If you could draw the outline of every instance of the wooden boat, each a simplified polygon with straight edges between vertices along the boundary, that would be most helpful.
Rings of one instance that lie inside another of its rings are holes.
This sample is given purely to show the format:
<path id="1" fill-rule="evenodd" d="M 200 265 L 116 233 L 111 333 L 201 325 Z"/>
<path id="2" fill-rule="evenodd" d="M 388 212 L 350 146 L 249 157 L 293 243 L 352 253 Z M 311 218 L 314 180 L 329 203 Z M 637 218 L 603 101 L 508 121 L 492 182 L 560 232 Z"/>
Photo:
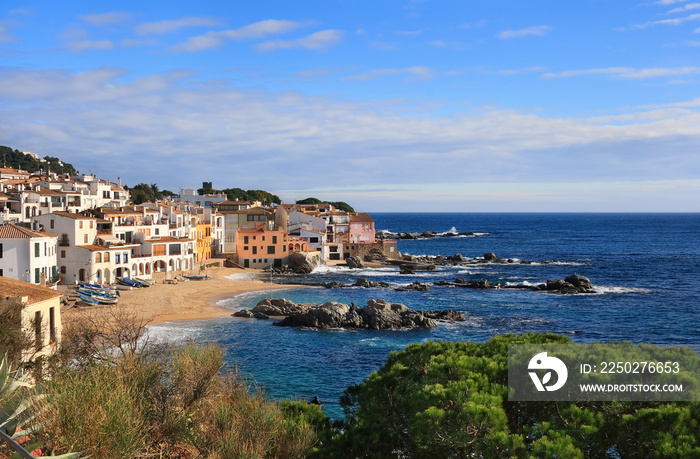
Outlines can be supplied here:
<path id="1" fill-rule="evenodd" d="M 117 277 L 117 282 L 120 284 L 138 288 L 143 287 L 148 287 L 149 285 L 127 278 L 123 277 Z"/>
<path id="2" fill-rule="evenodd" d="M 189 276 L 184 276 L 186 279 L 191 280 L 201 281 L 202 280 L 206 280 L 213 279 L 207 275 L 203 276 L 199 275 L 191 275 Z"/>
<path id="3" fill-rule="evenodd" d="M 93 297 L 81 294 L 80 297 L 81 303 L 87 306 L 96 306 L 100 304 L 98 300 Z"/>
<path id="4" fill-rule="evenodd" d="M 132 279 L 137 282 L 139 282 L 145 286 L 149 286 L 154 285 L 154 282 L 155 281 L 146 279 L 135 277 Z"/>

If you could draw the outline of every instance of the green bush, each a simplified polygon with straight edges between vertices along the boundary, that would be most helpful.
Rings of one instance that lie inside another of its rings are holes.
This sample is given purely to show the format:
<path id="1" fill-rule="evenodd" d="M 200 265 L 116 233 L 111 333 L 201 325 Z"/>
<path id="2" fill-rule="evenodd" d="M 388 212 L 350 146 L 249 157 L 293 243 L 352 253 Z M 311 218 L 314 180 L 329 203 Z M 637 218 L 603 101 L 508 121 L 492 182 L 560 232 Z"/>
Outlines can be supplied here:
<path id="1" fill-rule="evenodd" d="M 392 353 L 384 366 L 360 384 L 347 389 L 341 400 L 347 419 L 323 438 L 327 438 L 315 453 L 317 457 L 415 458 L 508 457 L 586 457 L 593 458 L 616 457 L 700 457 L 700 403 L 584 402 L 508 402 L 507 397 L 507 367 L 508 343 L 571 343 L 567 337 L 551 334 L 500 335 L 484 343 L 458 342 L 432 342 L 408 345 L 404 351 Z"/>

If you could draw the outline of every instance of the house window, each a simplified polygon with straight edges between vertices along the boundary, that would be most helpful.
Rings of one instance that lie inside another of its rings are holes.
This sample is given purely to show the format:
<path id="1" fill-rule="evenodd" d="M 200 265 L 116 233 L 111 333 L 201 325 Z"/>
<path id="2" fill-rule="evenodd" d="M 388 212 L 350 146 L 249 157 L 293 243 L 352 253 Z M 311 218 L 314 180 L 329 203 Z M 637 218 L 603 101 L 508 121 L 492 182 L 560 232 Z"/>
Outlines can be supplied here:
<path id="1" fill-rule="evenodd" d="M 120 263 L 120 254 L 115 254 L 115 263 L 118 264 Z"/>
<path id="2" fill-rule="evenodd" d="M 41 272 L 40 268 L 35 268 L 35 284 L 39 284 L 41 281 Z"/>
<path id="3" fill-rule="evenodd" d="M 104 262 L 109 262 L 110 260 L 110 253 L 108 252 L 107 251 L 104 255 L 104 259 L 103 257 Z"/>
<path id="4" fill-rule="evenodd" d="M 37 351 L 43 349 L 42 325 L 42 318 L 40 310 L 35 312 L 34 322 L 35 342 L 35 346 Z"/>
<path id="5" fill-rule="evenodd" d="M 272 236 L 272 242 L 273 244 L 277 244 L 277 236 Z"/>
<path id="6" fill-rule="evenodd" d="M 48 256 L 48 246 L 46 242 L 44 244 L 44 256 Z"/>
<path id="7" fill-rule="evenodd" d="M 82 229 L 83 229 L 83 221 L 79 221 L 79 228 Z"/>
<path id="8" fill-rule="evenodd" d="M 268 246 L 267 249 L 267 254 L 275 254 L 275 246 Z"/>
<path id="9" fill-rule="evenodd" d="M 35 243 L 34 249 L 35 247 L 34 253 L 35 251 L 35 257 L 39 257 L 40 255 L 40 243 Z"/>
<path id="10" fill-rule="evenodd" d="M 61 274 L 66 274 L 67 271 L 66 266 L 61 266 L 60 269 Z"/>
<path id="11" fill-rule="evenodd" d="M 90 230 L 91 229 L 93 229 L 93 224 L 95 223 L 91 220 L 89 223 Z"/>
<path id="12" fill-rule="evenodd" d="M 55 224 L 55 220 L 51 219 L 53 220 L 50 220 L 50 228 L 53 229 L 54 229 Z"/>
<path id="13" fill-rule="evenodd" d="M 252 248 L 252 252 L 253 254 L 257 254 L 257 246 L 253 246 Z"/>
<path id="14" fill-rule="evenodd" d="M 65 258 L 66 256 L 66 252 L 65 250 L 61 250 L 61 258 Z"/>
<path id="15" fill-rule="evenodd" d="M 56 341 L 56 336 L 55 315 L 55 309 L 56 308 L 52 307 L 49 310 L 49 325 L 50 339 L 51 343 Z"/>
<path id="16" fill-rule="evenodd" d="M 4 257 L 3 256 L 3 245 L 4 244 L 0 243 L 0 258 Z"/>
<path id="17" fill-rule="evenodd" d="M 128 253 L 124 253 L 123 256 L 123 261 L 124 263 L 128 263 Z"/>
<path id="18" fill-rule="evenodd" d="M 84 234 L 84 243 L 87 244 L 88 242 L 88 235 L 86 234 Z"/>
<path id="19" fill-rule="evenodd" d="M 244 244 L 249 244 L 249 236 L 244 236 Z"/>
<path id="20" fill-rule="evenodd" d="M 159 228 L 155 228 L 154 233 L 154 235 L 159 235 Z"/>

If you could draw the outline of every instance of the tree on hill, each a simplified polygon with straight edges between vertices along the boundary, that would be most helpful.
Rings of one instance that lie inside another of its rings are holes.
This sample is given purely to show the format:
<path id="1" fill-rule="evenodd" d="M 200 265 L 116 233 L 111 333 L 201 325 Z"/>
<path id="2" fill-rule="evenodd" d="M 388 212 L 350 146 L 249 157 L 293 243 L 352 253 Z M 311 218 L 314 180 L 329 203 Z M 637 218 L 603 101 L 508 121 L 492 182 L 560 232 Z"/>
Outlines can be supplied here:
<path id="1" fill-rule="evenodd" d="M 345 202 L 341 201 L 329 202 L 331 201 L 323 201 L 317 198 L 313 197 L 308 197 L 308 198 L 301 200 L 296 201 L 296 204 L 329 204 L 333 205 L 336 209 L 347 212 L 351 213 L 355 212 L 354 208 Z"/>
<path id="2" fill-rule="evenodd" d="M 525 335 L 501 335 L 484 343 L 462 342 L 432 342 L 408 345 L 404 351 L 392 353 L 384 366 L 361 383 L 347 389 L 340 402 L 347 416 L 334 431 L 324 436 L 324 443 L 317 452 L 319 457 L 351 458 L 516 457 L 606 458 L 633 457 L 700 457 L 700 402 L 508 402 L 508 344 L 571 343 L 570 339 L 562 335 L 529 333 Z"/>
<path id="3" fill-rule="evenodd" d="M 35 172 L 41 170 L 54 172 L 60 174 L 66 173 L 72 175 L 77 175 L 77 172 L 71 164 L 64 162 L 55 157 L 47 156 L 44 157 L 45 162 L 38 161 L 31 156 L 23 154 L 21 151 L 5 146 L 0 146 L 0 159 L 4 167 L 19 169 L 29 172 Z"/>
<path id="4" fill-rule="evenodd" d="M 150 185 L 145 183 L 140 183 L 129 189 L 131 196 L 132 203 L 137 205 L 146 202 L 154 202 L 152 201 L 163 199 L 165 193 L 160 191 L 158 185 L 155 183 Z"/>

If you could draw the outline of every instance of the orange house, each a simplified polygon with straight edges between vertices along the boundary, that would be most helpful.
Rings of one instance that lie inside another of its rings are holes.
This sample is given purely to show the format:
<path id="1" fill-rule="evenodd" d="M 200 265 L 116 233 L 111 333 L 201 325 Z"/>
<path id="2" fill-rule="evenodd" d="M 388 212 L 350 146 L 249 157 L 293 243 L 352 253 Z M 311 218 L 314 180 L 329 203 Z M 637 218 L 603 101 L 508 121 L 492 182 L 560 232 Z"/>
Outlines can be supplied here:
<path id="1" fill-rule="evenodd" d="M 278 230 L 268 230 L 262 225 L 255 228 L 239 228 L 236 233 L 236 248 L 238 256 L 238 263 L 245 268 L 257 268 L 280 267 L 286 262 L 289 255 L 289 237 L 284 231 Z"/>

